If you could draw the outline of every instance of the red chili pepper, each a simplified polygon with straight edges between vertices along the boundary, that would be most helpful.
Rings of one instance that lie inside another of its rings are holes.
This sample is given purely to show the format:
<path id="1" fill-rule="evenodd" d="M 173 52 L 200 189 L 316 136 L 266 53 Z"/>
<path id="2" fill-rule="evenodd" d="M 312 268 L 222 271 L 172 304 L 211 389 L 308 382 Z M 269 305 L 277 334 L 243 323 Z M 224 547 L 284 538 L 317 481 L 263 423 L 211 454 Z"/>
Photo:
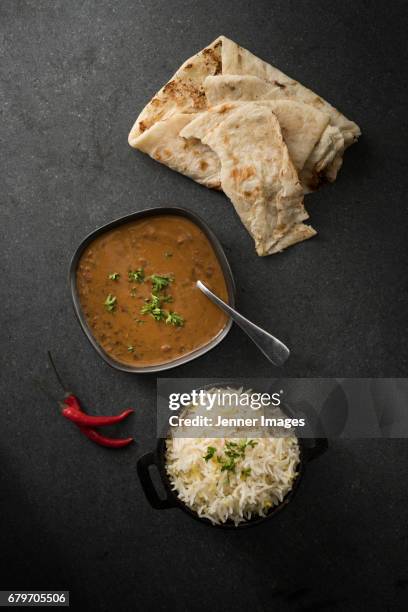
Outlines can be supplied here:
<path id="1" fill-rule="evenodd" d="M 89 415 L 83 412 L 80 406 L 78 398 L 71 394 L 66 397 L 63 403 L 65 406 L 63 409 L 62 414 L 68 419 L 78 425 L 89 427 L 107 426 L 122 422 L 125 418 L 135 411 L 129 408 L 118 415 L 112 416 L 95 416 Z"/>
<path id="2" fill-rule="evenodd" d="M 81 432 L 94 442 L 100 445 L 111 448 L 122 448 L 129 445 L 133 441 L 133 437 L 123 438 L 111 438 L 102 435 L 92 428 L 94 427 L 111 425 L 122 421 L 135 411 L 129 409 L 124 411 L 118 415 L 114 416 L 97 416 L 87 415 L 81 408 L 80 403 L 77 397 L 71 393 L 66 392 L 66 395 L 61 405 L 63 408 L 62 412 L 63 416 L 77 425 Z M 49 359 L 58 380 L 65 391 L 66 390 L 53 361 L 51 354 L 48 352 Z"/>
<path id="3" fill-rule="evenodd" d="M 129 445 L 133 441 L 133 437 L 125 438 L 111 438 L 100 434 L 92 427 L 111 425 L 122 421 L 134 411 L 130 409 L 124 411 L 118 415 L 114 416 L 95 416 L 87 415 L 81 408 L 78 398 L 71 393 L 64 398 L 63 405 L 64 406 L 62 413 L 65 417 L 76 424 L 82 433 L 94 442 L 100 445 L 111 448 L 122 448 Z"/>
<path id="4" fill-rule="evenodd" d="M 103 446 L 111 448 L 122 448 L 127 446 L 133 442 L 133 437 L 123 438 L 112 438 L 104 436 L 100 434 L 95 430 L 88 427 L 84 427 L 78 425 L 79 429 L 91 440 L 96 443 Z"/>

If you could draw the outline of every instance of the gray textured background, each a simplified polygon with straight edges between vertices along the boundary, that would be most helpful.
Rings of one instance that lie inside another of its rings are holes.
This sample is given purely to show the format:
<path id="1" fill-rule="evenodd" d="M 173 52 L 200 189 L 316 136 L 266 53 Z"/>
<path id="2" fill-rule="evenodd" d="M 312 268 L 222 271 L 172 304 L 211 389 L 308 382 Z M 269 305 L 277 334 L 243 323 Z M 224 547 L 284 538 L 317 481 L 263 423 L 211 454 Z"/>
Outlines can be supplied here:
<path id="1" fill-rule="evenodd" d="M 407 268 L 406 142 L 407 3 L 403 2 L 338 1 L 214 2 L 0 0 L 1 64 L 1 185 L 2 283 L 1 368 L 3 405 L 0 438 L 1 588 L 71 588 L 73 603 L 81 601 L 89 609 L 236 610 L 402 609 L 408 590 L 406 559 L 407 530 L 406 443 L 395 441 L 336 442 L 328 455 L 312 465 L 296 500 L 275 522 L 237 534 L 209 530 L 176 511 L 156 512 L 149 508 L 136 478 L 135 459 L 153 447 L 155 432 L 155 378 L 126 375 L 110 370 L 94 353 L 74 319 L 67 283 L 68 260 L 79 241 L 96 227 L 130 211 L 169 203 L 193 208 L 203 216 L 222 241 L 237 279 L 239 309 L 286 341 L 293 351 L 283 376 L 405 376 L 407 363 Z M 307 207 L 319 236 L 280 255 L 262 259 L 255 255 L 252 243 L 225 197 L 195 184 L 127 147 L 127 134 L 139 110 L 182 62 L 222 32 L 315 90 L 360 124 L 364 137 L 347 154 L 338 182 L 307 198 Z M 133 449 L 116 453 L 93 446 L 57 414 L 57 407 L 38 391 L 36 380 L 55 385 L 46 365 L 45 350 L 52 349 L 64 374 L 87 405 L 106 415 L 130 404 L 136 407 L 135 417 L 122 428 L 138 439 Z M 204 357 L 171 373 L 175 376 L 267 376 L 277 374 L 237 328 L 224 342 Z"/>

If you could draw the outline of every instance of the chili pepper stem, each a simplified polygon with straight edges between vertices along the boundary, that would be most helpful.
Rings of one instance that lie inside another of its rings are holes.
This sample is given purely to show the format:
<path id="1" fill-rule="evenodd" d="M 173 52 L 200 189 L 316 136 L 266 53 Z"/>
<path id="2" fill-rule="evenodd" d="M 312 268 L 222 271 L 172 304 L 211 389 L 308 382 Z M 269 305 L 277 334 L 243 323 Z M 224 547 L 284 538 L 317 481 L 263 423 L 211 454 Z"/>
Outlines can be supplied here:
<path id="1" fill-rule="evenodd" d="M 49 361 L 57 379 L 57 380 L 64 391 L 66 395 L 70 395 L 57 369 L 54 361 L 50 351 L 48 349 L 47 353 Z"/>

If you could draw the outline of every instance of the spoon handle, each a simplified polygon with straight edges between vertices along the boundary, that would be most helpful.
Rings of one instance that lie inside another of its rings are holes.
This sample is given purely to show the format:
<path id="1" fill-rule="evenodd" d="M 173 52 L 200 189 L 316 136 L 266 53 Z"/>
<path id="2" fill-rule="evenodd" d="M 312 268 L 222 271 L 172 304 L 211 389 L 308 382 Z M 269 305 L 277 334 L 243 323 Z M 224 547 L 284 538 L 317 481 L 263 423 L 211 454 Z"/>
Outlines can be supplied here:
<path id="1" fill-rule="evenodd" d="M 277 366 L 281 366 L 288 359 L 290 352 L 288 347 L 275 337 L 243 316 L 213 293 L 208 287 L 198 280 L 196 284 L 199 289 L 216 305 L 230 316 L 252 340 L 270 361 Z"/>

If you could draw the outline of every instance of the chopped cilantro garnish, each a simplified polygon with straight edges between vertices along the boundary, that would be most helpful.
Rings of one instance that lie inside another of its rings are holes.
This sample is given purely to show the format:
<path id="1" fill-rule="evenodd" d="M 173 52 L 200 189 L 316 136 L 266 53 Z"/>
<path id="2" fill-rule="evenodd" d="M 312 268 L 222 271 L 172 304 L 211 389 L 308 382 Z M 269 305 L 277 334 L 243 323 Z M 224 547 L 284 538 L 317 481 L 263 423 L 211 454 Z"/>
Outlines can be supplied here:
<path id="1" fill-rule="evenodd" d="M 257 445 L 257 441 L 251 440 L 246 441 L 244 440 L 238 443 L 231 441 L 227 441 L 225 445 L 224 455 L 218 455 L 217 458 L 218 462 L 221 466 L 221 472 L 227 471 L 228 472 L 234 472 L 237 464 L 237 461 L 245 457 L 246 448 L 249 446 L 253 448 Z M 250 474 L 250 468 L 245 468 L 240 473 L 245 477 Z"/>
<path id="2" fill-rule="evenodd" d="M 153 293 L 158 293 L 163 290 L 167 288 L 173 280 L 173 278 L 169 275 L 160 275 L 154 274 L 149 277 L 152 283 L 153 287 Z"/>
<path id="3" fill-rule="evenodd" d="M 166 320 L 166 324 L 170 324 L 174 326 L 183 326 L 184 324 L 184 318 L 175 312 L 171 312 L 171 310 L 167 315 Z"/>
<path id="4" fill-rule="evenodd" d="M 120 278 L 120 274 L 116 272 L 115 272 L 110 274 L 109 273 L 108 278 L 111 280 L 115 281 L 119 279 Z"/>
<path id="5" fill-rule="evenodd" d="M 206 455 L 202 458 L 207 462 L 213 457 L 216 451 L 216 448 L 211 446 L 208 446 Z"/>
<path id="6" fill-rule="evenodd" d="M 129 271 L 128 274 L 128 278 L 130 282 L 134 282 L 143 283 L 145 279 L 145 275 L 144 270 L 143 268 L 140 268 L 135 271 Z"/>
<path id="7" fill-rule="evenodd" d="M 222 464 L 221 471 L 235 471 L 235 459 L 233 458 L 229 458 L 226 460 L 222 461 Z"/>
<path id="8" fill-rule="evenodd" d="M 165 311 L 161 307 L 161 300 L 159 296 L 152 294 L 150 300 L 146 300 L 146 304 L 141 308 L 141 314 L 150 314 L 155 320 L 159 321 L 163 320 L 166 316 Z"/>
<path id="9" fill-rule="evenodd" d="M 117 305 L 117 297 L 110 294 L 106 297 L 104 304 L 105 308 L 108 312 L 113 312 L 115 309 Z"/>
<path id="10" fill-rule="evenodd" d="M 184 325 L 184 318 L 176 312 L 170 311 L 163 309 L 163 304 L 173 302 L 173 297 L 164 293 L 174 279 L 171 275 L 164 275 L 154 274 L 147 278 L 152 282 L 152 289 L 151 298 L 145 300 L 145 304 L 140 311 L 143 314 L 149 314 L 157 321 L 164 321 L 169 325 L 179 327 Z"/>

